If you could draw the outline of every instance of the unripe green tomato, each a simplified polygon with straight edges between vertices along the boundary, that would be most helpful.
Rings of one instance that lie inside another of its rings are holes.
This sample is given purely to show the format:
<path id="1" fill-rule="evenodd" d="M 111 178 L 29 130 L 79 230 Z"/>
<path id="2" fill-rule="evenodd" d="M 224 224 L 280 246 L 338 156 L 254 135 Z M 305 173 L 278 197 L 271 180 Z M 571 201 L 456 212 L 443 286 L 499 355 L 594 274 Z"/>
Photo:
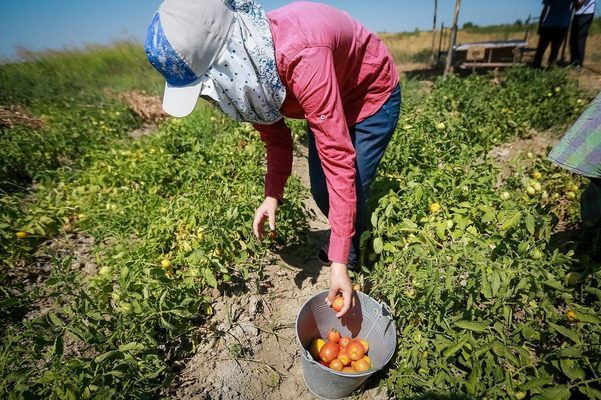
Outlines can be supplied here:
<path id="1" fill-rule="evenodd" d="M 582 274 L 579 274 L 581 273 L 574 271 L 572 271 L 567 274 L 567 281 L 568 285 L 573 286 L 577 285 L 580 281 L 582 278 Z"/>
<path id="2" fill-rule="evenodd" d="M 534 188 L 532 186 L 528 186 L 526 189 L 527 194 L 530 196 L 534 196 L 536 192 Z"/>
<path id="3" fill-rule="evenodd" d="M 540 260 L 542 258 L 543 254 L 538 249 L 534 249 L 531 253 L 531 258 L 534 260 Z"/>
<path id="4" fill-rule="evenodd" d="M 510 196 L 509 192 L 505 191 L 501 194 L 501 198 L 504 200 L 508 200 L 510 197 Z"/>
<path id="5" fill-rule="evenodd" d="M 132 306 L 130 303 L 126 302 L 122 303 L 121 303 L 120 307 L 120 311 L 126 314 L 128 314 L 132 312 Z"/>

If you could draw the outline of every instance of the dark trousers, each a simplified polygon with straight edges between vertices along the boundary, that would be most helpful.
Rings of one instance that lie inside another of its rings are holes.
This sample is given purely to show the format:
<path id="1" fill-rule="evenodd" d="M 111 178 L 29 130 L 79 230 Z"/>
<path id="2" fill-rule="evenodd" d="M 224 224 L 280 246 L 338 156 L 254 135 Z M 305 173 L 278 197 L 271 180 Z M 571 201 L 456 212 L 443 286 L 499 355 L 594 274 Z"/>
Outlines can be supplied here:
<path id="1" fill-rule="evenodd" d="M 360 238 L 366 227 L 368 216 L 368 201 L 371 183 L 376 173 L 377 168 L 397 126 L 400 112 L 401 100 L 401 91 L 399 85 L 380 109 L 380 110 L 371 116 L 353 126 L 349 127 L 349 131 L 356 154 L 355 166 L 356 172 L 356 211 L 355 234 L 353 238 L 349 256 L 348 265 L 351 269 L 357 266 L 358 261 Z M 326 217 L 329 213 L 329 196 L 324 172 L 320 161 L 312 131 L 308 128 L 308 157 L 311 193 L 320 210 Z"/>
<path id="2" fill-rule="evenodd" d="M 548 59 L 548 65 L 550 66 L 554 64 L 556 60 L 562 43 L 566 35 L 568 28 L 544 27 L 539 28 L 539 41 L 532 66 L 536 68 L 540 68 L 542 63 L 542 58 L 547 48 L 551 43 L 551 52 Z"/>
<path id="3" fill-rule="evenodd" d="M 571 62 L 573 65 L 582 66 L 585 55 L 585 45 L 591 24 L 593 20 L 594 14 L 585 14 L 581 15 L 574 15 L 570 36 L 570 44 Z"/>

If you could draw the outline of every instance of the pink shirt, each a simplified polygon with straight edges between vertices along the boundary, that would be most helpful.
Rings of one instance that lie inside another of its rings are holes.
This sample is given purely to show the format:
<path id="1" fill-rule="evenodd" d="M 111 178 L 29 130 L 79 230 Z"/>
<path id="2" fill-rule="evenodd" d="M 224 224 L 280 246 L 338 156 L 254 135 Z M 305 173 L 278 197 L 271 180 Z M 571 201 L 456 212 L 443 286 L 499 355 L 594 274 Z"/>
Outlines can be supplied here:
<path id="1" fill-rule="evenodd" d="M 344 12 L 323 4 L 307 2 L 296 2 L 268 13 L 274 40 L 277 67 L 280 77 L 286 88 L 287 94 L 281 110 L 286 117 L 306 119 L 315 137 L 316 145 L 326 179 L 330 205 L 328 218 L 331 229 L 329 256 L 331 261 L 346 263 L 353 235 L 356 212 L 355 169 L 354 165 L 355 155 L 348 128 L 377 112 L 385 102 L 400 80 L 390 54 L 381 40 Z M 285 184 L 292 168 L 292 143 L 291 132 L 283 120 L 271 125 L 254 125 L 266 145 L 267 153 L 267 173 L 265 179 L 265 195 L 282 199 Z"/>

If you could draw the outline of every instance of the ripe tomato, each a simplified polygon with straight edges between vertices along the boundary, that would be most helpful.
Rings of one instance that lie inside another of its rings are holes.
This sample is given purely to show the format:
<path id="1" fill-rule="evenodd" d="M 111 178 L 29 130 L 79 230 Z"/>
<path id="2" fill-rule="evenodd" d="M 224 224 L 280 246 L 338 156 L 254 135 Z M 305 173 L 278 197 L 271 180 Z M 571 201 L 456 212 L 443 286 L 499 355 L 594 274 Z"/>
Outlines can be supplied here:
<path id="1" fill-rule="evenodd" d="M 327 336 L 327 340 L 334 343 L 338 343 L 341 337 L 340 332 L 336 331 L 335 329 L 331 329 L 328 333 Z"/>
<path id="2" fill-rule="evenodd" d="M 349 337 L 342 337 L 339 341 L 339 345 L 344 348 L 346 347 L 351 340 L 351 338 Z"/>
<path id="3" fill-rule="evenodd" d="M 320 360 L 319 363 L 324 366 L 327 367 L 329 367 L 329 364 L 325 362 Z"/>
<path id="4" fill-rule="evenodd" d="M 568 312 L 567 310 L 566 316 L 569 322 L 572 322 L 576 320 L 576 313 L 573 311 L 569 310 Z"/>
<path id="5" fill-rule="evenodd" d="M 273 231 L 269 231 L 267 234 L 268 238 L 271 240 L 275 240 L 277 237 L 277 233 L 274 229 Z"/>
<path id="6" fill-rule="evenodd" d="M 332 342 L 328 342 L 321 348 L 320 352 L 320 356 L 321 360 L 327 363 L 329 363 L 337 357 L 339 350 L 338 345 Z"/>
<path id="7" fill-rule="evenodd" d="M 351 341 L 346 347 L 346 349 L 348 353 L 351 360 L 356 361 L 362 359 L 365 354 L 365 349 L 361 342 L 357 340 L 351 340 Z"/>
<path id="8" fill-rule="evenodd" d="M 341 372 L 350 373 L 355 373 L 355 371 L 352 367 L 348 366 L 345 366 L 342 370 Z"/>
<path id="9" fill-rule="evenodd" d="M 337 296 L 332 302 L 331 307 L 337 312 L 338 312 L 343 308 L 344 304 L 344 300 L 342 296 Z"/>
<path id="10" fill-rule="evenodd" d="M 362 339 L 357 339 L 363 346 L 365 349 L 365 353 L 367 353 L 369 349 L 369 345 L 368 342 Z"/>
<path id="11" fill-rule="evenodd" d="M 321 338 L 317 338 L 312 341 L 309 347 L 309 351 L 315 360 L 319 360 L 320 358 L 320 352 L 321 348 L 325 345 L 325 341 Z"/>
<path id="12" fill-rule="evenodd" d="M 337 356 L 337 360 L 338 359 L 342 362 L 344 366 L 346 366 L 350 365 L 351 361 L 350 357 L 349 357 L 348 353 L 345 348 L 342 348 L 339 352 Z"/>
<path id="13" fill-rule="evenodd" d="M 332 360 L 329 365 L 330 368 L 336 371 L 340 371 L 342 370 L 344 366 L 342 362 L 339 359 L 335 358 L 337 359 Z"/>
<path id="14" fill-rule="evenodd" d="M 355 371 L 359 372 L 363 372 L 369 370 L 370 366 L 370 363 L 364 358 L 359 359 L 361 360 L 354 361 L 350 364 Z"/>

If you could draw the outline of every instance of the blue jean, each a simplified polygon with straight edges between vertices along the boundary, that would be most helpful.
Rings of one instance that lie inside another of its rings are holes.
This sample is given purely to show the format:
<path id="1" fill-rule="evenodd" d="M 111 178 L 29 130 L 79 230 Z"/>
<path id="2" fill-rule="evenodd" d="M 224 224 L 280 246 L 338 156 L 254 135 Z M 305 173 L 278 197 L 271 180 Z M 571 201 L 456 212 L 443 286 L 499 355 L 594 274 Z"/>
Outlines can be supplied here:
<path id="1" fill-rule="evenodd" d="M 376 173 L 377 168 L 396 128 L 399 116 L 401 103 L 401 93 L 400 86 L 397 86 L 383 105 L 377 112 L 364 120 L 350 127 L 349 131 L 356 154 L 355 168 L 356 172 L 356 182 L 357 206 L 355 228 L 355 234 L 353 238 L 348 261 L 349 269 L 357 266 L 361 233 L 365 231 L 368 218 L 368 201 L 371 183 Z M 329 197 L 325 177 L 318 154 L 313 133 L 308 127 L 308 155 L 310 182 L 312 195 L 321 212 L 327 217 L 329 213 Z"/>

